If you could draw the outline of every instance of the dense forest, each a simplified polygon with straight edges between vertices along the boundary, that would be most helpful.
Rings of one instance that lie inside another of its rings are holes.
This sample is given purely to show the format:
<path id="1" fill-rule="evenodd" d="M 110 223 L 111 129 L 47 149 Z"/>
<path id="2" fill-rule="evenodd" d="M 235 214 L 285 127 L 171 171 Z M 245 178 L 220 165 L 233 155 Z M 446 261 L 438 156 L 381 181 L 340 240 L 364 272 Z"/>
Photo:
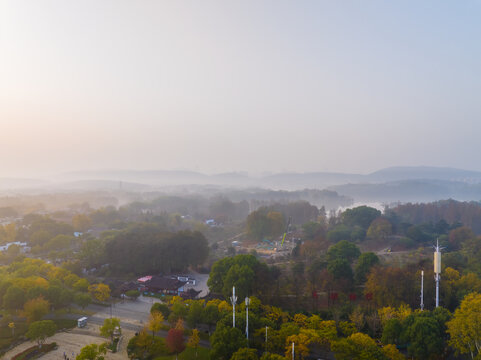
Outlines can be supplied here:
<path id="1" fill-rule="evenodd" d="M 429 223 L 436 223 L 443 221 L 450 223 L 459 223 L 471 228 L 477 234 L 481 234 L 481 203 L 472 201 L 470 202 L 461 202 L 453 200 L 445 200 L 431 203 L 420 203 L 414 204 L 410 203 L 398 205 L 388 210 L 404 221 L 414 224 Z"/>
<path id="2" fill-rule="evenodd" d="M 199 232 L 182 231 L 175 233 L 169 233 L 159 232 L 158 227 L 151 225 L 139 225 L 123 231 L 113 236 L 105 242 L 104 250 L 101 257 L 105 263 L 108 263 L 113 273 L 141 274 L 160 273 L 170 273 L 176 271 L 183 271 L 190 267 L 194 268 L 204 263 L 207 258 L 208 252 L 208 246 L 206 238 Z"/>

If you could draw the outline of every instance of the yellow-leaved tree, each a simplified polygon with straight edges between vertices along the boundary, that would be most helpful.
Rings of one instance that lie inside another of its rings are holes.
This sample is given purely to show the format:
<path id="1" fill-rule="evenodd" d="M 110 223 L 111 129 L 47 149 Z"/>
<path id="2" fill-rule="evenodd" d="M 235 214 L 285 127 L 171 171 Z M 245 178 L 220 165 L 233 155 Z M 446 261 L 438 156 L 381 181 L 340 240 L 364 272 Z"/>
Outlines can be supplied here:
<path id="1" fill-rule="evenodd" d="M 384 354 L 381 349 L 377 345 L 375 341 L 367 335 L 362 333 L 355 333 L 346 338 L 343 338 L 337 341 L 332 341 L 331 348 L 335 355 L 335 358 L 339 360 L 364 359 L 382 359 Z"/>
<path id="2" fill-rule="evenodd" d="M 447 324 L 447 331 L 450 335 L 449 345 L 453 347 L 458 354 L 464 354 L 469 353 L 472 358 L 477 358 L 481 348 L 481 295 L 477 293 L 471 293 L 464 298 L 459 307 L 454 313 L 453 317 Z"/>
<path id="3" fill-rule="evenodd" d="M 150 314 L 150 315 L 147 327 L 151 332 L 152 330 L 152 338 L 154 338 L 155 334 L 155 332 L 158 332 L 161 328 L 164 321 L 164 316 L 159 312 L 154 312 Z"/>
<path id="4" fill-rule="evenodd" d="M 88 290 L 92 297 L 97 300 L 103 302 L 110 298 L 110 288 L 108 285 L 101 283 L 97 283 L 99 284 L 93 284 L 89 286 L 88 285 Z"/>
<path id="5" fill-rule="evenodd" d="M 176 323 L 175 328 L 176 330 L 180 330 L 183 331 L 184 329 L 184 322 L 182 318 L 179 318 Z"/>
<path id="6" fill-rule="evenodd" d="M 308 345 L 310 344 L 311 338 L 305 332 L 301 332 L 301 333 L 287 337 L 286 342 L 286 350 L 285 352 L 286 358 L 291 358 L 292 348 L 292 343 L 294 343 L 295 357 L 296 360 L 301 360 L 309 355 L 309 349 Z"/>
<path id="7" fill-rule="evenodd" d="M 396 346 L 392 344 L 388 344 L 388 345 L 383 346 L 382 351 L 386 357 L 390 360 L 405 360 L 406 358 L 403 354 L 402 355 L 396 347 Z"/>
<path id="8" fill-rule="evenodd" d="M 195 356 L 197 359 L 197 348 L 199 344 L 200 341 L 199 332 L 197 329 L 193 329 L 192 332 L 192 333 L 188 340 L 187 346 L 188 346 L 195 349 Z"/>
<path id="9" fill-rule="evenodd" d="M 25 303 L 23 310 L 23 314 L 27 319 L 28 323 L 41 320 L 43 316 L 49 313 L 50 309 L 50 303 L 42 297 L 38 297 L 30 300 Z"/>

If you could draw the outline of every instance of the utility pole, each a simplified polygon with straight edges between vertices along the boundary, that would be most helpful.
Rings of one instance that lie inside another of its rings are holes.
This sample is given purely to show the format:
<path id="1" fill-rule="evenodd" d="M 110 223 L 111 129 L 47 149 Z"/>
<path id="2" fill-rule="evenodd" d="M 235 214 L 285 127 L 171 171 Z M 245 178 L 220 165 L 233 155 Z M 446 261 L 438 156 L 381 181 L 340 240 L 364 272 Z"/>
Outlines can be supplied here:
<path id="1" fill-rule="evenodd" d="M 424 276 L 424 272 L 422 269 L 421 274 L 421 299 L 420 308 L 422 312 L 424 309 L 424 302 L 423 285 Z"/>
<path id="2" fill-rule="evenodd" d="M 249 338 L 248 315 L 248 308 L 249 310 L 250 301 L 249 297 L 247 297 L 245 298 L 246 312 L 246 333 L 247 345 L 249 345 Z"/>
<path id="3" fill-rule="evenodd" d="M 293 341 L 292 344 L 292 360 L 295 360 L 295 346 Z"/>
<path id="4" fill-rule="evenodd" d="M 231 297 L 230 298 L 233 308 L 233 328 L 235 328 L 235 305 L 237 301 L 237 298 L 235 294 L 235 287 L 233 287 L 233 292 Z"/>

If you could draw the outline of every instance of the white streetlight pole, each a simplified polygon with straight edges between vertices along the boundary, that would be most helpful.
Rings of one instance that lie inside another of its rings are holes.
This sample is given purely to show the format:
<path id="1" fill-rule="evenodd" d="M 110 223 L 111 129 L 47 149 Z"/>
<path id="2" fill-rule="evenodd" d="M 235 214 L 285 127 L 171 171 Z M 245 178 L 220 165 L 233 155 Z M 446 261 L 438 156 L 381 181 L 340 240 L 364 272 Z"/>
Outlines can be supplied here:
<path id="1" fill-rule="evenodd" d="M 249 341 L 249 335 L 248 318 L 248 312 L 250 301 L 249 297 L 247 297 L 245 298 L 246 312 L 246 334 L 247 344 Z"/>
<path id="2" fill-rule="evenodd" d="M 267 353 L 267 347 L 268 331 L 268 326 L 266 326 L 265 331 L 265 353 Z"/>
<path id="3" fill-rule="evenodd" d="M 424 272 L 422 269 L 421 274 L 421 299 L 420 308 L 422 312 L 424 309 L 424 295 L 423 290 L 424 276 Z"/>

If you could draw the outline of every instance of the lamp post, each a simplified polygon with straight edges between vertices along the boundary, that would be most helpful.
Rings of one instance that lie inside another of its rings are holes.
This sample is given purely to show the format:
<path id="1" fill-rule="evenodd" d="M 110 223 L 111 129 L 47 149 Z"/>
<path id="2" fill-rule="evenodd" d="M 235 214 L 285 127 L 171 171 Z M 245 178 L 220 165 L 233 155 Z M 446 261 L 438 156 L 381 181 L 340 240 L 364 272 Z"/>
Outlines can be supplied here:
<path id="1" fill-rule="evenodd" d="M 422 312 L 424 309 L 424 288 L 424 272 L 422 269 L 421 274 L 421 299 L 420 308 Z"/>
<path id="2" fill-rule="evenodd" d="M 247 344 L 249 344 L 249 335 L 248 318 L 248 311 L 250 303 L 250 301 L 249 297 L 247 297 L 245 298 L 246 312 L 246 334 Z"/>
<path id="3" fill-rule="evenodd" d="M 231 298 L 230 296 L 231 303 L 233 307 L 233 328 L 235 328 L 235 305 L 237 301 L 237 298 L 235 294 L 235 287 L 233 287 L 233 292 Z"/>
<path id="4" fill-rule="evenodd" d="M 267 355 L 268 350 L 267 352 L 267 346 L 268 330 L 268 326 L 266 326 L 265 329 L 265 352 Z"/>

